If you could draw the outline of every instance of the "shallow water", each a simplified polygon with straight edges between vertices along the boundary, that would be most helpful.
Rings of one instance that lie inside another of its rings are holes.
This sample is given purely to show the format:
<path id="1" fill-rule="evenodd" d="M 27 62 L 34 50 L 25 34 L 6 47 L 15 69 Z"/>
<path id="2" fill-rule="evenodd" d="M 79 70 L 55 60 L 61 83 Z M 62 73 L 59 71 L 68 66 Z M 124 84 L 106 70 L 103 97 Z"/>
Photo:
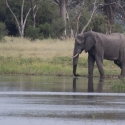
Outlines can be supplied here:
<path id="1" fill-rule="evenodd" d="M 116 78 L 110 79 L 88 78 L 82 77 L 76 79 L 72 77 L 68 77 L 38 76 L 0 76 L 0 125 L 77 125 L 109 125 L 107 124 L 120 125 L 125 124 L 125 97 L 124 88 L 116 89 L 115 85 L 124 85 L 124 80 L 120 80 Z"/>

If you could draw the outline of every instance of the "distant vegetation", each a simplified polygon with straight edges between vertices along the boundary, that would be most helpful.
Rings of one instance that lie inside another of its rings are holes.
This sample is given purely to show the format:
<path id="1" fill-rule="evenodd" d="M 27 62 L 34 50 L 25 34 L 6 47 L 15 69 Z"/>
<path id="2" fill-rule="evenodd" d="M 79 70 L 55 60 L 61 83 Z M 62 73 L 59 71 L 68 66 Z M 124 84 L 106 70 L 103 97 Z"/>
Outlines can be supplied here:
<path id="1" fill-rule="evenodd" d="M 97 7 L 97 8 L 89 24 L 85 30 L 86 31 L 91 30 L 99 32 L 106 33 L 106 28 L 108 24 L 108 22 L 111 23 L 110 18 L 112 18 L 112 32 L 119 32 L 123 33 L 124 31 L 124 18 L 122 14 L 125 13 L 120 11 L 124 11 L 123 1 L 114 4 L 114 0 L 112 4 L 110 4 L 113 0 L 109 0 L 109 6 L 108 3 L 104 3 L 104 0 L 96 0 L 96 5 L 95 3 L 94 5 L 95 0 L 66 0 L 64 4 L 64 2 L 60 0 L 20 0 L 20 2 L 17 0 L 0 0 L 0 39 L 2 39 L 4 35 L 13 36 L 23 36 L 32 40 L 36 39 L 57 38 L 61 38 L 62 36 L 65 38 L 69 37 L 73 37 L 82 31 L 83 27 L 87 24 L 89 19 L 90 19 L 94 6 Z M 118 4 L 120 4 L 121 9 L 120 9 L 116 6 L 116 15 L 114 18 L 114 5 Z M 108 17 L 106 15 L 107 10 L 109 13 Z M 110 11 L 113 12 L 110 17 Z M 22 5 L 24 5 L 25 6 L 23 8 Z M 106 19 L 109 18 L 109 21 Z M 61 7 L 63 7 L 62 11 Z M 66 7 L 66 11 L 64 11 L 65 9 Z M 113 22 L 114 20 L 115 18 L 115 22 Z M 121 20 L 118 19 L 121 18 Z"/>

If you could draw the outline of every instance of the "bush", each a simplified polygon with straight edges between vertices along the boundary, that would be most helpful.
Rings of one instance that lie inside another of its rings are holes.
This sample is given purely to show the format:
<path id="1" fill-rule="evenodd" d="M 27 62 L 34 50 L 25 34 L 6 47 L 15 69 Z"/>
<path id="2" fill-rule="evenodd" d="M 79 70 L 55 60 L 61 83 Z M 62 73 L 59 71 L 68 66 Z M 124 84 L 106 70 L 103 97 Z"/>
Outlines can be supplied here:
<path id="1" fill-rule="evenodd" d="M 119 23 L 115 23 L 115 25 L 113 27 L 112 32 L 116 32 L 123 33 L 124 31 L 124 30 L 123 26 Z"/>
<path id="2" fill-rule="evenodd" d="M 39 25 L 40 30 L 40 34 L 43 34 L 41 35 L 43 39 L 44 36 L 44 38 L 53 37 L 51 38 L 56 38 L 60 36 L 62 33 L 63 35 L 63 32 L 65 28 L 63 20 L 61 18 L 55 19 L 57 20 L 54 19 L 51 24 L 47 22 L 43 24 Z"/>
<path id="3" fill-rule="evenodd" d="M 39 25 L 40 30 L 40 34 L 42 34 L 43 39 L 44 38 L 48 38 L 52 33 L 52 29 L 50 24 L 46 22 L 46 23 Z M 42 36 L 40 36 L 40 37 L 41 37 Z"/>
<path id="4" fill-rule="evenodd" d="M 52 31 L 53 31 L 51 35 L 51 36 L 55 38 L 56 37 L 58 37 L 63 34 L 65 27 L 64 20 L 63 22 L 62 18 L 57 18 L 59 19 L 54 19 L 52 22 Z"/>
<path id="5" fill-rule="evenodd" d="M 0 22 L 0 40 L 4 39 L 3 38 L 6 34 L 6 28 L 4 23 Z"/>
<path id="6" fill-rule="evenodd" d="M 32 40 L 34 40 L 38 38 L 39 37 L 40 29 L 39 28 L 35 28 L 32 26 L 28 26 L 28 27 L 25 32 L 26 37 L 28 37 Z"/>
<path id="7" fill-rule="evenodd" d="M 92 17 L 92 23 L 91 21 L 89 28 L 88 26 L 89 29 L 94 31 L 97 32 L 105 33 L 106 32 L 105 25 L 106 25 L 105 22 L 105 17 L 101 14 L 96 14 L 98 15 L 94 15 L 93 19 Z"/>

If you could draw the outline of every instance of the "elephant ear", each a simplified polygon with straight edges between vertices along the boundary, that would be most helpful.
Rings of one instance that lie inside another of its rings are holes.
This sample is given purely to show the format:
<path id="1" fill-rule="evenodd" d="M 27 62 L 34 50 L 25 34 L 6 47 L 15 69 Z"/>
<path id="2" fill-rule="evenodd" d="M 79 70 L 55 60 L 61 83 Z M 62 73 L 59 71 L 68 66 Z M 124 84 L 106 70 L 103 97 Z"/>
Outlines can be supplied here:
<path id="1" fill-rule="evenodd" d="M 87 36 L 84 44 L 85 48 L 85 52 L 88 52 L 96 43 L 96 36 L 93 35 L 95 34 Z"/>
<path id="2" fill-rule="evenodd" d="M 81 44 L 82 44 L 85 38 L 84 34 L 81 34 L 77 35 L 76 39 L 75 37 L 76 43 Z"/>

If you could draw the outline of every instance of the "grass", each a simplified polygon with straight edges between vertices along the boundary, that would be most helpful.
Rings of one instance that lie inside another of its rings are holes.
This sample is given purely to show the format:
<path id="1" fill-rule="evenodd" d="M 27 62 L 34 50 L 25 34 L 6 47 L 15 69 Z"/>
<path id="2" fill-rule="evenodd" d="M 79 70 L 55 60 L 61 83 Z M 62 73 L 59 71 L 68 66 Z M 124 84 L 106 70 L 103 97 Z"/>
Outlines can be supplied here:
<path id="1" fill-rule="evenodd" d="M 26 39 L 16 38 L 11 37 L 7 37 L 6 36 L 5 41 L 8 41 L 4 43 L 0 43 L 0 54 L 1 52 L 0 56 L 9 57 L 7 56 L 15 57 L 20 56 L 24 58 L 26 57 L 27 58 L 39 58 L 46 59 L 59 56 L 71 56 L 73 52 L 72 53 L 73 45 L 73 40 L 62 41 L 58 40 L 49 39 L 45 40 L 40 40 L 42 41 L 39 40 L 32 42 Z M 3 52 L 5 53 L 2 53 Z"/>
<path id="2" fill-rule="evenodd" d="M 57 39 L 51 39 L 41 40 L 31 41 L 27 39 L 16 38 L 12 37 L 5 37 L 3 42 L 0 42 L 0 74 L 24 74 L 43 75 L 72 75 L 72 61 L 71 57 L 73 53 L 74 41 L 73 39 L 68 39 L 64 41 L 61 41 Z M 82 75 L 86 75 L 88 74 L 87 61 L 87 53 L 82 53 L 80 56 L 79 60 L 78 69 L 77 68 L 78 73 Z M 109 61 L 104 61 L 104 66 L 105 74 L 108 75 L 119 75 L 120 73 L 120 69 L 116 66 L 115 66 L 113 62 Z M 96 66 L 95 67 L 94 74 L 95 76 L 99 76 L 98 70 Z"/>
<path id="3" fill-rule="evenodd" d="M 111 90 L 113 90 L 115 92 L 125 92 L 125 86 L 124 82 L 125 84 L 125 79 L 116 79 L 115 81 L 111 83 L 111 88 L 110 86 Z M 111 81 L 110 80 L 110 82 L 111 82 Z"/>

